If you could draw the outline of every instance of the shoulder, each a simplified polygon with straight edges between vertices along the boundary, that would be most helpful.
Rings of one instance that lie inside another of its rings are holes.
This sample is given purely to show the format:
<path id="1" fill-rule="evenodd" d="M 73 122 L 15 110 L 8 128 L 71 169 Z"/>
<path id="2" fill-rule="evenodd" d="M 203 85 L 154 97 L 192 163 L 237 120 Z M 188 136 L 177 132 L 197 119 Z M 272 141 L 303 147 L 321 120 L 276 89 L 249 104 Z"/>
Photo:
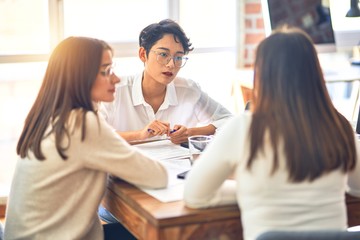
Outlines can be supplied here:
<path id="1" fill-rule="evenodd" d="M 100 133 L 99 132 L 99 131 L 102 127 L 102 125 L 107 125 L 102 115 L 102 114 L 91 111 L 88 111 L 82 108 L 78 108 L 71 111 L 67 124 L 67 127 L 74 136 L 82 133 L 84 127 L 87 136 L 89 134 L 91 135 Z"/>
<path id="2" fill-rule="evenodd" d="M 102 133 L 107 132 L 112 132 L 113 130 L 109 124 L 106 121 L 103 115 L 99 112 L 98 113 L 91 111 L 87 111 L 85 114 L 85 121 L 86 133 L 98 135 L 101 131 Z"/>
<path id="3" fill-rule="evenodd" d="M 109 125 L 105 119 L 102 114 L 89 111 L 89 112 L 86 113 L 86 121 L 85 126 L 86 136 L 86 140 L 87 142 L 91 142 L 99 146 L 100 142 L 104 142 L 108 143 L 114 141 L 116 142 L 119 141 L 119 138 L 122 142 L 126 140 L 124 140 L 117 134 L 115 129 L 110 125 Z"/>
<path id="4" fill-rule="evenodd" d="M 88 129 L 89 127 L 93 129 L 94 129 L 98 128 L 96 126 L 102 127 L 104 125 L 105 127 L 109 127 L 108 123 L 105 120 L 103 116 L 100 112 L 87 111 L 85 114 L 86 124 L 88 125 L 87 128 Z"/>
<path id="5" fill-rule="evenodd" d="M 251 123 L 252 117 L 252 112 L 250 111 L 245 111 L 242 113 L 238 114 L 234 116 L 234 119 L 237 119 L 237 121 L 240 121 L 248 124 Z"/>
<path id="6" fill-rule="evenodd" d="M 120 80 L 120 82 L 115 86 L 120 87 L 131 85 L 133 85 L 133 84 L 135 77 L 135 75 L 128 75 L 124 76 L 119 76 Z"/>
<path id="7" fill-rule="evenodd" d="M 113 101 L 105 104 L 103 105 L 118 107 L 125 102 L 122 101 L 126 100 L 128 101 L 130 100 L 134 90 L 135 89 L 141 88 L 142 74 L 135 74 L 137 75 L 132 75 L 120 76 L 120 82 L 116 85 L 115 96 L 114 94 L 115 100 Z"/>
<path id="8" fill-rule="evenodd" d="M 235 131 L 235 129 L 242 133 L 246 132 L 245 130 L 249 129 L 251 124 L 252 118 L 252 113 L 249 111 L 244 111 L 246 112 L 242 113 L 232 116 L 226 123 L 223 128 L 226 128 L 231 130 L 231 132 Z"/>
<path id="9" fill-rule="evenodd" d="M 190 97 L 190 96 L 198 98 L 204 93 L 201 89 L 200 85 L 198 83 L 191 79 L 181 77 L 177 77 L 172 81 L 174 88 L 178 95 L 182 95 L 185 96 Z"/>
<path id="10" fill-rule="evenodd" d="M 88 111 L 85 113 L 85 117 L 86 121 L 87 121 L 91 123 L 99 122 L 99 117 L 97 113 L 92 111 Z"/>
<path id="11" fill-rule="evenodd" d="M 224 148 L 228 149 L 227 154 L 232 154 L 234 150 L 236 152 L 240 150 L 245 148 L 244 144 L 248 142 L 249 136 L 249 131 L 251 123 L 251 114 L 247 113 L 242 113 L 231 117 L 226 121 L 222 127 L 216 130 L 215 138 L 217 139 L 217 143 L 219 143 L 219 146 L 223 146 Z"/>
<path id="12" fill-rule="evenodd" d="M 116 85 L 118 89 L 119 88 L 129 86 L 131 86 L 135 84 L 137 82 L 141 81 L 142 77 L 142 73 L 137 73 L 139 74 L 129 75 L 119 76 L 121 82 Z"/>
<path id="13" fill-rule="evenodd" d="M 176 77 L 173 81 L 175 88 L 195 88 L 200 89 L 200 87 L 198 83 L 191 79 L 182 77 Z"/>

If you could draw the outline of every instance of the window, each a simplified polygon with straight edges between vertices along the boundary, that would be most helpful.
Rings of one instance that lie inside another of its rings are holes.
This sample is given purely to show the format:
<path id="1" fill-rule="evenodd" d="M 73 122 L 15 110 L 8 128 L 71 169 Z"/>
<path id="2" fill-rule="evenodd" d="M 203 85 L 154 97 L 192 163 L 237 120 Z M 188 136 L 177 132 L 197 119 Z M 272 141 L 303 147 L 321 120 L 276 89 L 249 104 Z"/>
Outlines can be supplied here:
<path id="1" fill-rule="evenodd" d="M 141 30 L 149 24 L 167 18 L 171 18 L 179 22 L 192 42 L 195 50 L 189 54 L 189 59 L 185 67 L 181 69 L 179 75 L 189 77 L 199 82 L 202 87 L 215 99 L 225 105 L 230 97 L 231 78 L 235 65 L 235 9 L 236 0 L 199 0 L 195 1 L 185 0 L 37 0 L 0 0 L 0 109 L 2 113 L 0 119 L 0 148 L 2 155 L 0 159 L 0 197 L 3 191 L 2 186 L 8 188 L 17 157 L 16 152 L 16 143 L 26 116 L 38 92 L 47 64 L 48 55 L 55 46 L 63 39 L 69 36 L 87 36 L 103 39 L 111 44 L 114 49 L 117 63 L 116 71 L 118 75 L 131 74 L 142 70 L 143 64 L 137 57 L 138 49 L 138 36 Z"/>
<path id="2" fill-rule="evenodd" d="M 29 59 L 24 56 L 47 54 L 50 49 L 50 42 L 48 8 L 48 2 L 43 0 L 34 0 L 30 1 L 26 0 L 16 0 L 10 1 L 0 0 L 0 62 L 17 61 L 20 59 Z"/>
<path id="3" fill-rule="evenodd" d="M 346 13 L 350 8 L 350 0 L 340 1 L 334 0 L 330 0 L 330 5 L 333 22 L 332 23 L 335 34 L 335 38 L 337 49 L 341 51 L 345 50 L 346 51 L 350 51 L 353 46 L 360 44 L 360 17 L 346 17 Z"/>
<path id="4" fill-rule="evenodd" d="M 49 40 L 48 7 L 47 2 L 42 0 L 34 0 L 30 1 L 26 0 L 17 0 L 15 1 L 0 1 L 0 55 L 23 54 L 45 53 L 49 51 Z M 32 8 L 32 12 L 28 10 Z"/>
<path id="5" fill-rule="evenodd" d="M 169 18 L 168 0 L 154 0 L 150 1 L 146 0 L 104 0 L 100 1 L 92 0 L 64 0 L 64 38 L 72 35 L 79 36 L 79 35 L 103 39 L 111 44 L 115 50 L 115 55 L 120 57 L 136 56 L 138 45 L 138 35 L 143 28 L 150 23 L 157 22 L 165 18 Z"/>
<path id="6" fill-rule="evenodd" d="M 72 35 L 81 35 L 104 39 L 109 42 L 137 42 L 137 38 L 142 28 L 150 23 L 159 21 L 162 19 L 169 17 L 168 10 L 167 0 L 154 0 L 150 1 L 146 0 L 104 0 L 100 1 L 78 0 L 64 0 L 64 33 L 65 37 Z"/>
<path id="7" fill-rule="evenodd" d="M 224 1 L 220 0 L 181 0 L 179 3 L 179 22 L 189 38 L 193 45 L 194 51 L 189 54 L 189 60 L 186 65 L 178 74 L 192 78 L 200 84 L 203 90 L 219 102 L 230 109 L 231 101 L 230 95 L 233 73 L 236 66 L 236 0 L 230 0 Z M 206 11 L 203 7 L 206 6 Z"/>
<path id="8" fill-rule="evenodd" d="M 225 2 L 221 0 L 199 0 L 195 1 L 191 0 L 181 0 L 179 8 L 179 19 L 181 25 L 189 36 L 191 36 L 191 41 L 197 44 L 195 47 L 206 48 L 230 48 L 235 51 L 236 31 L 236 22 L 235 18 L 236 14 L 236 0 L 229 0 Z M 206 5 L 206 11 L 204 8 Z"/>

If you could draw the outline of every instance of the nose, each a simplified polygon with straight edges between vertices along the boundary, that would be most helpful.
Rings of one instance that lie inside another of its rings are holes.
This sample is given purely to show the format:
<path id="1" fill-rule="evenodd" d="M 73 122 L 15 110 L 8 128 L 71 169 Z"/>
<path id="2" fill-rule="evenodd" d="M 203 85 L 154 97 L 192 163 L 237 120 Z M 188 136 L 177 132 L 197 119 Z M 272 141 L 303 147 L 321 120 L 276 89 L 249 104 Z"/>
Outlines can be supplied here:
<path id="1" fill-rule="evenodd" d="M 169 67 L 174 68 L 175 67 L 174 58 L 171 58 L 166 65 L 166 67 Z"/>
<path id="2" fill-rule="evenodd" d="M 120 79 L 116 74 L 112 73 L 111 77 L 110 80 L 111 78 L 111 83 L 114 84 L 116 84 L 120 82 Z"/>

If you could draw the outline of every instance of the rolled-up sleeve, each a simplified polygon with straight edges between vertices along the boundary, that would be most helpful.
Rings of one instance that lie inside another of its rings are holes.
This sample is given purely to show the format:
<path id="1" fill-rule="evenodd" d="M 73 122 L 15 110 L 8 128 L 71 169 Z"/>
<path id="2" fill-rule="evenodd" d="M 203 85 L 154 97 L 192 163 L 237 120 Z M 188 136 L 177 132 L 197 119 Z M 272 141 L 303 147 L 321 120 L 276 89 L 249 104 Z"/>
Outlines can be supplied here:
<path id="1" fill-rule="evenodd" d="M 233 115 L 229 110 L 213 99 L 206 93 L 202 91 L 199 87 L 197 91 L 200 91 L 200 97 L 196 105 L 196 110 L 197 116 L 200 121 L 210 121 L 209 123 L 213 125 L 217 129 L 224 125 L 224 124 L 229 118 L 233 116 Z"/>

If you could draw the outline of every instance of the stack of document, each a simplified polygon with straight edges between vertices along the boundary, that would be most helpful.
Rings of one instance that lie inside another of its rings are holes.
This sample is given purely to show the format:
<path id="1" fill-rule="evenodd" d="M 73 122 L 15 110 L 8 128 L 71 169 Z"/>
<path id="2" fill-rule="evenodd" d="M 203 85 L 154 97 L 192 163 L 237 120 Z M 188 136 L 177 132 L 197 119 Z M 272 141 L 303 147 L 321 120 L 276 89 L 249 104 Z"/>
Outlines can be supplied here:
<path id="1" fill-rule="evenodd" d="M 160 161 L 164 165 L 168 172 L 169 180 L 167 188 L 163 189 L 150 189 L 138 187 L 143 191 L 157 199 L 162 202 L 168 202 L 181 200 L 183 197 L 183 191 L 184 179 L 178 179 L 177 176 L 180 173 L 190 170 L 191 166 L 191 163 L 189 159 L 189 149 L 182 147 L 179 145 L 174 144 L 169 140 L 158 140 L 160 141 L 155 141 L 133 145 L 145 154 L 156 160 Z"/>
<path id="2" fill-rule="evenodd" d="M 144 152 L 148 155 L 157 160 L 173 160 L 180 159 L 189 158 L 189 149 L 182 147 L 179 145 L 174 144 L 169 140 L 160 140 L 156 141 L 153 141 L 145 143 L 138 144 L 134 146 Z"/>

